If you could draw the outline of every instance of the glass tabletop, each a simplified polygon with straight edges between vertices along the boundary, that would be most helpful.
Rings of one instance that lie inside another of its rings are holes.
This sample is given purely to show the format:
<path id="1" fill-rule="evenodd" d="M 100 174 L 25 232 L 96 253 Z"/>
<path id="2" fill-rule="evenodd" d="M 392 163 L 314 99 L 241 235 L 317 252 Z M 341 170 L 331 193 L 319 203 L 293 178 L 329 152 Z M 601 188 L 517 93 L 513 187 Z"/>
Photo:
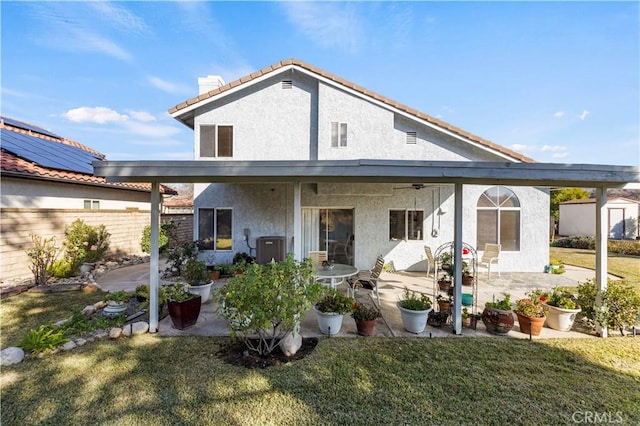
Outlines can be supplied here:
<path id="1" fill-rule="evenodd" d="M 351 265 L 343 264 L 334 264 L 333 268 L 329 268 L 321 266 L 315 270 L 315 275 L 319 278 L 344 278 L 355 275 L 359 272 L 358 268 Z"/>

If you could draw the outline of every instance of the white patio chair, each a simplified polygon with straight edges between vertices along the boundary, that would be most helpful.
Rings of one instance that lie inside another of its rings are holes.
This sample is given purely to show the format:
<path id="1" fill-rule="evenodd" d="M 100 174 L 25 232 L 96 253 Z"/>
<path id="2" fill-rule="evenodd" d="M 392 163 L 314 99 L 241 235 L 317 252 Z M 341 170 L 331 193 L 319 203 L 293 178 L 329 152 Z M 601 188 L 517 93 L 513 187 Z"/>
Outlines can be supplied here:
<path id="1" fill-rule="evenodd" d="M 432 269 L 434 269 L 434 274 L 438 272 L 436 271 L 435 270 L 435 260 L 431 250 L 430 247 L 425 245 L 424 248 L 426 257 L 427 269 L 427 275 L 428 277 L 431 270 Z"/>
<path id="2" fill-rule="evenodd" d="M 501 245 L 499 244 L 486 243 L 484 249 L 482 257 L 477 264 L 482 267 L 486 267 L 488 271 L 488 276 L 487 280 L 490 281 L 491 277 L 491 269 L 493 264 L 497 270 L 499 278 L 500 277 L 499 262 L 499 257 L 501 249 Z"/>

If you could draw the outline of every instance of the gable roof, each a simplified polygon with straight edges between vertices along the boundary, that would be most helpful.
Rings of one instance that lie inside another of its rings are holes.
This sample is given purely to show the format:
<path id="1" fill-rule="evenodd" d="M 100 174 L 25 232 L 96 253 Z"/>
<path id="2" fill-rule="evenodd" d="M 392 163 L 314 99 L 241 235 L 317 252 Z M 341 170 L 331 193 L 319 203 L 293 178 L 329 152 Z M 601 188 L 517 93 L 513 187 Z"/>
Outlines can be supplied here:
<path id="1" fill-rule="evenodd" d="M 394 109 L 424 121 L 436 127 L 495 151 L 522 162 L 534 163 L 534 160 L 517 152 L 470 133 L 462 129 L 386 97 L 297 59 L 293 58 L 281 61 L 205 93 L 189 99 L 169 109 L 168 112 L 175 118 L 192 128 L 194 127 L 180 117 L 192 109 L 204 104 L 209 100 L 218 95 L 223 94 L 241 86 L 250 85 L 266 76 L 273 75 L 295 68 L 340 87 L 346 88 L 382 103 Z"/>
<path id="2" fill-rule="evenodd" d="M 74 183 L 104 186 L 130 190 L 149 192 L 151 188 L 150 183 L 107 183 L 105 177 L 94 176 L 92 162 L 98 160 L 106 160 L 105 155 L 83 144 L 54 134 L 38 126 L 5 117 L 0 117 L 0 138 L 2 142 L 2 147 L 0 157 L 0 167 L 3 175 L 40 179 L 63 181 Z M 173 189 L 163 185 L 161 189 L 164 193 L 176 193 Z"/>
<path id="3" fill-rule="evenodd" d="M 561 205 L 584 204 L 596 204 L 596 198 L 587 198 L 585 199 L 576 199 L 564 201 L 559 203 Z M 607 204 L 614 203 L 640 204 L 640 201 L 638 201 L 626 198 L 618 197 L 613 198 L 607 198 Z"/>

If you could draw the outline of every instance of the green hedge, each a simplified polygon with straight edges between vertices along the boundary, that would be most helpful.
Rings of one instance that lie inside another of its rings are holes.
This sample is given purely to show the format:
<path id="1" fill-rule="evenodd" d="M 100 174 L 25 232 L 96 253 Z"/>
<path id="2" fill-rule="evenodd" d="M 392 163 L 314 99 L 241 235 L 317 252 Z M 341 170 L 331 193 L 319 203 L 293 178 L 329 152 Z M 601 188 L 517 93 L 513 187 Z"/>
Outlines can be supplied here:
<path id="1" fill-rule="evenodd" d="M 614 254 L 640 256 L 640 241 L 636 240 L 608 240 L 608 252 Z M 565 238 L 559 239 L 551 243 L 551 246 L 555 247 L 583 249 L 595 250 L 595 238 L 583 236 L 574 236 Z"/>

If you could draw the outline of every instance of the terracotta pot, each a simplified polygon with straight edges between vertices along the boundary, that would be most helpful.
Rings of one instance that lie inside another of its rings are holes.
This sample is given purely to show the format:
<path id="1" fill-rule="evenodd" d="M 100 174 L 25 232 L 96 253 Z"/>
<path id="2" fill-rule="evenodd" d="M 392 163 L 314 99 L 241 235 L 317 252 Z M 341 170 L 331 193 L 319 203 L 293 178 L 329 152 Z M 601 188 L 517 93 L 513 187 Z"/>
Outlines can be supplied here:
<path id="1" fill-rule="evenodd" d="M 200 312 L 201 304 L 201 295 L 194 298 L 183 302 L 178 302 L 170 300 L 168 303 L 169 314 L 174 327 L 181 330 L 194 325 L 197 321 Z"/>
<path id="2" fill-rule="evenodd" d="M 462 285 L 469 286 L 470 286 L 473 284 L 474 278 L 472 275 L 463 275 L 462 278 Z"/>
<path id="3" fill-rule="evenodd" d="M 449 291 L 451 287 L 451 283 L 447 281 L 438 281 L 438 284 L 440 291 L 447 292 Z"/>
<path id="4" fill-rule="evenodd" d="M 485 308 L 482 314 L 482 320 L 489 333 L 500 335 L 506 335 L 514 326 L 513 310 L 503 310 L 485 307 Z"/>
<path id="5" fill-rule="evenodd" d="M 450 302 L 438 302 L 440 312 L 447 312 L 450 310 L 451 304 Z"/>
<path id="6" fill-rule="evenodd" d="M 523 316 L 519 313 L 516 313 L 517 318 L 519 323 L 520 331 L 525 334 L 530 334 L 534 336 L 540 336 L 542 328 L 546 320 L 546 317 L 536 317 L 532 318 Z"/>
<path id="7" fill-rule="evenodd" d="M 357 331 L 358 335 L 365 336 L 373 336 L 375 332 L 375 326 L 377 321 L 375 320 L 359 320 L 355 321 L 356 323 Z"/>
<path id="8" fill-rule="evenodd" d="M 210 271 L 209 273 L 211 280 L 216 280 L 220 279 L 220 271 L 218 270 L 214 270 L 216 271 Z"/>

